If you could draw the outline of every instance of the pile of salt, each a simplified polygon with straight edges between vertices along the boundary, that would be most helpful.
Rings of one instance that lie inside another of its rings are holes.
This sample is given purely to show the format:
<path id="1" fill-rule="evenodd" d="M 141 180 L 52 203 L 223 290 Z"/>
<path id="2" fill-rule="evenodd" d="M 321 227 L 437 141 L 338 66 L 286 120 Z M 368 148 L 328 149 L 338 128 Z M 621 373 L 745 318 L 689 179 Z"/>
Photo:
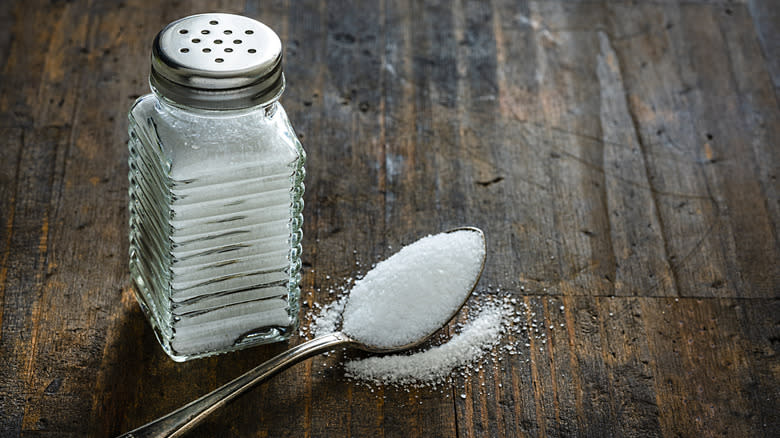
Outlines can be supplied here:
<path id="1" fill-rule="evenodd" d="M 418 341 L 442 327 L 458 309 L 472 290 L 481 270 L 485 255 L 485 243 L 481 233 L 473 230 L 465 229 L 425 237 L 405 247 L 388 259 L 380 263 L 354 285 L 344 306 L 342 331 L 356 339 L 369 345 L 382 348 L 398 347 Z"/>
<path id="2" fill-rule="evenodd" d="M 383 384 L 400 385 L 417 384 L 421 382 L 436 383 L 444 382 L 453 370 L 464 367 L 482 356 L 499 342 L 507 311 L 497 304 L 493 303 L 482 308 L 477 317 L 466 325 L 462 331 L 443 344 L 411 355 L 390 355 L 350 361 L 345 364 L 347 377 Z"/>

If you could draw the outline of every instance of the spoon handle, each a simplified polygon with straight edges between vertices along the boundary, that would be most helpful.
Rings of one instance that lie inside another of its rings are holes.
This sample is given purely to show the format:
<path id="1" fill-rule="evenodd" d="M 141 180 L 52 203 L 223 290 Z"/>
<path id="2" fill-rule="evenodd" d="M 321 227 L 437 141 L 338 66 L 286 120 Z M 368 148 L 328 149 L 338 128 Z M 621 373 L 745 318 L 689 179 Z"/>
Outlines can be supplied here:
<path id="1" fill-rule="evenodd" d="M 304 359 L 342 345 L 352 343 L 351 339 L 340 333 L 334 333 L 305 342 L 278 355 L 211 392 L 168 414 L 134 430 L 121 435 L 116 438 L 171 437 L 178 437 L 191 429 L 214 411 L 255 385 L 280 372 Z"/>

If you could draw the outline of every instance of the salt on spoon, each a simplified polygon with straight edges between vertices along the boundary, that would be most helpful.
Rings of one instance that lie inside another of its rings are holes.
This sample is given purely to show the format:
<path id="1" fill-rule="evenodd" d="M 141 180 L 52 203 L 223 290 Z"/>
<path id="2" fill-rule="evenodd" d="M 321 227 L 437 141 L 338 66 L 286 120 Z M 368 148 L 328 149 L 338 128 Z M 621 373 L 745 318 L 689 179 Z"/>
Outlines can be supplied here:
<path id="1" fill-rule="evenodd" d="M 458 230 L 425 237 L 405 247 L 388 259 L 379 263 L 352 287 L 344 308 L 342 331 L 358 341 L 383 349 L 394 349 L 411 344 L 416 344 L 442 327 L 461 307 L 471 292 L 482 269 L 485 256 L 485 241 L 481 232 L 474 232 L 471 228 Z"/>
<path id="2" fill-rule="evenodd" d="M 390 352 L 408 349 L 423 343 L 455 316 L 473 291 L 483 270 L 486 253 L 484 234 L 479 228 L 463 227 L 424 238 L 406 247 L 385 261 L 380 263 L 363 278 L 355 283 L 344 309 L 342 331 L 329 334 L 303 343 L 271 359 L 221 387 L 169 414 L 123 435 L 118 438 L 163 437 L 179 436 L 195 426 L 211 413 L 250 388 L 303 359 L 339 347 L 349 347 L 371 352 Z"/>

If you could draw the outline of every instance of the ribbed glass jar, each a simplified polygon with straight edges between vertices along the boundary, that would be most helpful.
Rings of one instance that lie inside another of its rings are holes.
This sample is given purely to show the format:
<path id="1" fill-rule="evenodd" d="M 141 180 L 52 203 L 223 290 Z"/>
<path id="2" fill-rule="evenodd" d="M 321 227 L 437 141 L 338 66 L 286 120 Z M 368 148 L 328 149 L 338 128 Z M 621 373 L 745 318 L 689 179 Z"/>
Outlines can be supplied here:
<path id="1" fill-rule="evenodd" d="M 300 276 L 305 153 L 278 99 L 284 84 L 282 75 L 278 91 L 260 102 L 242 103 L 231 109 L 200 108 L 169 99 L 165 88 L 152 81 L 152 93 L 139 98 L 130 110 L 129 123 L 130 270 L 137 298 L 165 351 L 178 362 L 288 338 L 297 327 Z"/>

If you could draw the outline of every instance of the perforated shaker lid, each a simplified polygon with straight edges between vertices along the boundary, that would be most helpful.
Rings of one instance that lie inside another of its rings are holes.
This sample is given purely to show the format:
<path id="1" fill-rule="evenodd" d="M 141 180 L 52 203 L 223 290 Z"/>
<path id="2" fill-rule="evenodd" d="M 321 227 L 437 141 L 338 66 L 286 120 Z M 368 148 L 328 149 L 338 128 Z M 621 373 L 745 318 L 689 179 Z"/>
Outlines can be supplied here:
<path id="1" fill-rule="evenodd" d="M 285 83 L 282 68 L 282 46 L 279 37 L 267 26 L 248 17 L 221 13 L 209 13 L 185 17 L 167 25 L 155 38 L 152 51 L 150 83 L 159 93 L 177 103 L 202 109 L 238 109 L 267 103 L 279 98 L 284 89 Z"/>

